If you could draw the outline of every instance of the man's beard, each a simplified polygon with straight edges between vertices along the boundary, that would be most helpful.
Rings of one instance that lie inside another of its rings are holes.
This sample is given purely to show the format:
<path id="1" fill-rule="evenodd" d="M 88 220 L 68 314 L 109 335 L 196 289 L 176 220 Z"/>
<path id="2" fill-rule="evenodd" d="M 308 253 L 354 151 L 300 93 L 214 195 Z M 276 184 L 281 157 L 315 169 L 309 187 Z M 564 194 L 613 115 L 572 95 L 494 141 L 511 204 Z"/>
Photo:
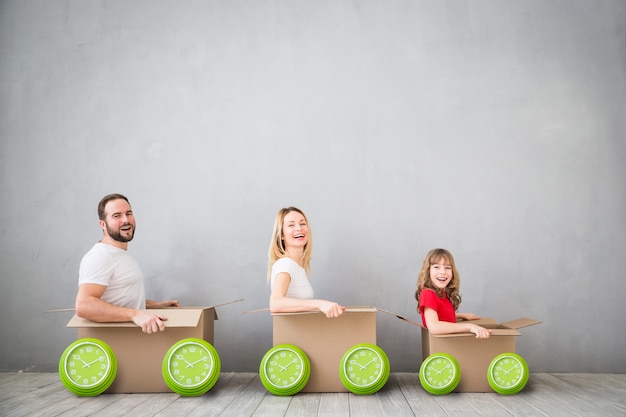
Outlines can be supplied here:
<path id="1" fill-rule="evenodd" d="M 106 224 L 107 234 L 114 240 L 120 242 L 128 242 L 132 240 L 134 236 L 135 227 L 132 227 L 130 236 L 126 237 L 121 234 L 119 230 L 114 230 L 110 228 L 108 224 Z"/>

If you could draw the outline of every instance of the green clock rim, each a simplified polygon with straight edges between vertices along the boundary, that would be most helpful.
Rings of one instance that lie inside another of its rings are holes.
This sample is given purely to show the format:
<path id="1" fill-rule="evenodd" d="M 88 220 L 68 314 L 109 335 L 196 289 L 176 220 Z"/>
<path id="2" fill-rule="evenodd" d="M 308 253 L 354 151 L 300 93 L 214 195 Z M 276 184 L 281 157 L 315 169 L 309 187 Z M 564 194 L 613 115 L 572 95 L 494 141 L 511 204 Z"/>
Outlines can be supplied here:
<path id="1" fill-rule="evenodd" d="M 307 384 L 311 374 L 310 360 L 304 351 L 298 347 L 292 344 L 279 344 L 269 349 L 264 355 L 259 366 L 259 376 L 262 383 L 268 392 L 278 396 L 289 396 L 294 395 L 301 391 Z M 300 376 L 295 382 L 287 386 L 278 386 L 269 379 L 266 373 L 266 365 L 269 360 L 276 352 L 282 350 L 288 350 L 300 357 L 302 361 L 302 368 Z"/>
<path id="2" fill-rule="evenodd" d="M 387 356 L 383 349 L 376 345 L 368 343 L 362 343 L 350 347 L 344 354 L 340 362 L 339 369 L 340 378 L 344 386 L 353 393 L 359 395 L 370 395 L 380 390 L 386 383 L 390 374 L 390 364 Z M 363 349 L 372 351 L 378 355 L 381 359 L 381 372 L 375 380 L 366 385 L 357 385 L 352 382 L 347 374 L 346 368 L 348 359 L 354 352 Z"/>
<path id="3" fill-rule="evenodd" d="M 422 386 L 426 391 L 434 395 L 445 395 L 451 393 L 459 384 L 461 377 L 461 372 L 459 364 L 452 355 L 443 352 L 439 352 L 429 355 L 422 363 L 419 372 L 419 379 Z M 442 358 L 450 361 L 452 364 L 455 371 L 455 374 L 451 380 L 447 385 L 440 387 L 434 387 L 427 383 L 425 374 L 427 365 L 436 358 Z"/>
<path id="4" fill-rule="evenodd" d="M 217 350 L 208 341 L 198 338 L 185 338 L 174 343 L 167 351 L 162 362 L 162 375 L 166 384 L 173 392 L 183 396 L 198 396 L 207 392 L 215 385 L 219 378 L 221 367 L 221 361 Z M 169 365 L 170 360 L 173 354 L 177 349 L 186 344 L 193 344 L 198 345 L 207 350 L 208 354 L 211 359 L 211 368 L 206 379 L 196 384 L 190 385 L 181 385 L 170 372 Z"/>
<path id="5" fill-rule="evenodd" d="M 114 352 L 108 344 L 100 339 L 94 338 L 81 338 L 68 345 L 60 357 L 58 366 L 59 376 L 61 381 L 68 391 L 80 396 L 95 396 L 102 393 L 111 386 L 117 374 L 117 361 Z M 109 368 L 105 377 L 98 383 L 85 386 L 76 383 L 73 379 L 69 377 L 66 367 L 66 361 L 71 352 L 76 348 L 85 344 L 97 345 L 107 356 L 109 363 Z"/>
<path id="6" fill-rule="evenodd" d="M 497 356 L 491 361 L 487 371 L 487 377 L 490 387 L 497 393 L 503 395 L 511 395 L 520 392 L 527 384 L 529 377 L 529 369 L 526 362 L 523 357 L 513 352 L 506 352 Z M 516 385 L 509 387 L 503 387 L 497 383 L 493 377 L 493 372 L 494 368 L 500 360 L 506 358 L 510 358 L 519 362 L 522 368 L 522 376 Z"/>

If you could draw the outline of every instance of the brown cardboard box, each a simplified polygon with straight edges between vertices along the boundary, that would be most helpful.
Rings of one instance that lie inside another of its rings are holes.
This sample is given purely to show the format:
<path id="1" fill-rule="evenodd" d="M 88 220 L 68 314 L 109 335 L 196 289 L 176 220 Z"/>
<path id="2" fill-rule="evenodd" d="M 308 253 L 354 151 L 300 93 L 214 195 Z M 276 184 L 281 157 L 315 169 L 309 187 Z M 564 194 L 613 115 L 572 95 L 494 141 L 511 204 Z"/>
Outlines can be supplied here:
<path id="1" fill-rule="evenodd" d="M 517 329 L 537 324 L 542 322 L 533 319 L 523 318 L 499 324 L 493 318 L 485 318 L 471 322 L 492 330 L 491 336 L 486 339 L 478 339 L 471 333 L 464 333 L 440 335 L 433 335 L 425 328 L 420 325 L 422 334 L 422 361 L 431 354 L 442 352 L 452 355 L 458 362 L 461 372 L 461 380 L 454 392 L 493 392 L 488 382 L 487 372 L 490 362 L 499 354 L 509 352 L 516 353 L 516 337 L 522 335 Z M 400 317 L 406 321 L 410 321 Z"/>
<path id="2" fill-rule="evenodd" d="M 182 339 L 191 337 L 200 338 L 214 344 L 214 321 L 218 317 L 214 307 L 184 307 L 160 309 L 149 309 L 151 313 L 164 314 L 168 319 L 165 323 L 166 329 L 161 332 L 150 334 L 143 333 L 141 329 L 132 322 L 114 323 L 97 323 L 74 316 L 66 326 L 78 329 L 78 338 L 90 337 L 99 339 L 109 344 L 115 355 L 118 365 L 117 375 L 113 383 L 106 392 L 111 393 L 137 393 L 172 392 L 165 383 L 162 376 L 162 362 L 167 351 L 174 343 Z"/>
<path id="3" fill-rule="evenodd" d="M 347 307 L 344 313 L 340 317 L 329 319 L 321 312 L 291 313 L 278 313 L 272 314 L 273 322 L 273 346 L 285 343 L 296 345 L 306 353 L 311 363 L 311 374 L 308 383 L 301 392 L 348 392 L 340 380 L 339 368 L 341 359 L 346 351 L 351 347 L 357 344 L 364 343 L 376 344 L 376 317 L 377 309 L 373 307 Z"/>

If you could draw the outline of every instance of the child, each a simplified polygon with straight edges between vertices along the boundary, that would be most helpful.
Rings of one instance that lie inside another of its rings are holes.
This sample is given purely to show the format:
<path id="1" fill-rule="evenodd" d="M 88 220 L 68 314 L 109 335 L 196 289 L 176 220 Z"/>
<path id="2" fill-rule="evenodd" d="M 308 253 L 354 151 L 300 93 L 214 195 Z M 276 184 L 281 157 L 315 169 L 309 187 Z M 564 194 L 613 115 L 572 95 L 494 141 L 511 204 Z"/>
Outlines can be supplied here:
<path id="1" fill-rule="evenodd" d="M 461 302 L 461 297 L 459 293 L 460 279 L 451 253 L 444 249 L 433 249 L 427 254 L 418 277 L 417 288 L 415 295 L 418 305 L 418 309 L 422 318 L 422 324 L 433 334 L 441 334 L 471 332 L 478 338 L 488 338 L 492 331 L 466 321 L 479 319 L 480 317 L 470 313 L 456 313 Z"/>

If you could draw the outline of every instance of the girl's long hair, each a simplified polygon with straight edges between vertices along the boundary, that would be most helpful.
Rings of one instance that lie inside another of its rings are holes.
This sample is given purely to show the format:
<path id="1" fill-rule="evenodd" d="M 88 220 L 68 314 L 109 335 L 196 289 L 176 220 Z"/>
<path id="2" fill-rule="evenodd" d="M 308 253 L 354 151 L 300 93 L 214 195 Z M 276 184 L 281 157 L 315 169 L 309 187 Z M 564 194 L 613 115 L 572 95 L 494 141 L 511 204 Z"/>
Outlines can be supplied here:
<path id="1" fill-rule="evenodd" d="M 426 256 L 417 279 L 417 288 L 415 295 L 418 305 L 419 312 L 419 298 L 423 289 L 427 288 L 433 290 L 441 297 L 445 294 L 449 298 L 453 305 L 455 311 L 457 311 L 462 298 L 459 292 L 460 288 L 460 278 L 452 254 L 446 249 L 439 248 L 431 250 Z M 442 291 L 436 288 L 432 283 L 430 277 L 430 266 L 442 260 L 449 264 L 452 269 L 452 278 L 446 288 Z"/>

